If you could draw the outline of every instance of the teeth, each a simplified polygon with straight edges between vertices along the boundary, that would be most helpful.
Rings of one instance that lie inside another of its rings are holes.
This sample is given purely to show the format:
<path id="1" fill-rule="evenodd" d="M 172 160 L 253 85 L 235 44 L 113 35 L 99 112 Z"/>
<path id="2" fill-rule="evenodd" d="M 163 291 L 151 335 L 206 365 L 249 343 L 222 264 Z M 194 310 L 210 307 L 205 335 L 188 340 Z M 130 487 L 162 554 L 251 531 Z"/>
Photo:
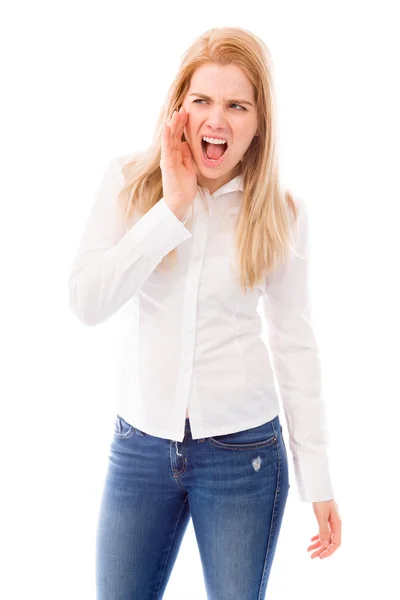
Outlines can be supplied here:
<path id="1" fill-rule="evenodd" d="M 209 143 L 216 144 L 225 144 L 228 142 L 225 140 L 216 138 L 212 138 L 204 136 L 203 139 L 205 141 Z"/>

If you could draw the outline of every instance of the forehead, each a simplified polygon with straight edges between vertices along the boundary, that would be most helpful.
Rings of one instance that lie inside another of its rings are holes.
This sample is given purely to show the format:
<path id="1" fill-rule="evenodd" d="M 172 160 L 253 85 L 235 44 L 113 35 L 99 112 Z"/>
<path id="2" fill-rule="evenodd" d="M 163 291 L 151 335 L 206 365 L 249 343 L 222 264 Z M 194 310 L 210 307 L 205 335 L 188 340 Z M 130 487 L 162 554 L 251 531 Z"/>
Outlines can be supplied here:
<path id="1" fill-rule="evenodd" d="M 250 99 L 254 99 L 253 92 L 253 86 L 241 68 L 233 64 L 225 65 L 221 65 L 214 63 L 202 65 L 195 70 L 191 79 L 189 92 L 193 91 L 206 94 L 211 96 L 219 90 L 223 91 L 227 96 L 232 97 L 240 93 L 242 98 L 244 93 Z"/>

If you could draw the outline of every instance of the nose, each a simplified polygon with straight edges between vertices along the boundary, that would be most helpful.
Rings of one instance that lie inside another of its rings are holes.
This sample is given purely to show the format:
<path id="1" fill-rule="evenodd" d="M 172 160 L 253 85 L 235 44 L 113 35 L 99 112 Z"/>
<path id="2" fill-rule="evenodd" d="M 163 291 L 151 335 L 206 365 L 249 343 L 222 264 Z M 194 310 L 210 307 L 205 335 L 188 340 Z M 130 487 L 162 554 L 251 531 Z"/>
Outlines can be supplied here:
<path id="1" fill-rule="evenodd" d="M 206 123 L 211 130 L 215 131 L 222 130 L 226 128 L 226 120 L 223 107 L 216 104 L 211 106 L 207 112 L 207 116 Z"/>

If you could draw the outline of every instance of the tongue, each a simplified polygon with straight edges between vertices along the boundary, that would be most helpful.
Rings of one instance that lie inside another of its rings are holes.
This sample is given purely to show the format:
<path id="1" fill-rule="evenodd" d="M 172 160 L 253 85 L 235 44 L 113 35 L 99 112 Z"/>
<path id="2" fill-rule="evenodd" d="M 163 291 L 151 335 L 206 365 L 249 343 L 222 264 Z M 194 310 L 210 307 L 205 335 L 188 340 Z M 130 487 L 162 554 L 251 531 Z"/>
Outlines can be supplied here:
<path id="1" fill-rule="evenodd" d="M 216 160 L 220 158 L 224 152 L 225 150 L 225 144 L 217 144 L 207 143 L 206 154 L 207 158 Z"/>

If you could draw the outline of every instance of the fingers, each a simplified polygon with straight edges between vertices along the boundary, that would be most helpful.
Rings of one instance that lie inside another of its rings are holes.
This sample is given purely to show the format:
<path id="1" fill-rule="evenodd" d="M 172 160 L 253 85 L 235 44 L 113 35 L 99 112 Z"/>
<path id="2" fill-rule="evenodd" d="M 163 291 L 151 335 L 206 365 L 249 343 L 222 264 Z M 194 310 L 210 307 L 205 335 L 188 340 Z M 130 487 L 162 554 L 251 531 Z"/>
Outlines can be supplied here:
<path id="1" fill-rule="evenodd" d="M 340 546 L 341 544 L 341 537 L 342 524 L 340 516 L 338 510 L 336 510 L 332 515 L 331 513 L 330 521 L 330 525 L 332 532 L 332 538 L 336 541 L 334 542 Z"/>
<path id="2" fill-rule="evenodd" d="M 179 122 L 178 122 L 176 135 L 179 136 L 179 141 L 181 141 L 182 136 L 184 128 L 187 123 L 188 118 L 188 114 L 183 106 L 181 106 L 178 113 L 179 117 Z"/>
<path id="3" fill-rule="evenodd" d="M 307 551 L 311 552 L 314 551 L 311 555 L 311 558 L 314 559 L 318 557 L 322 559 L 326 558 L 332 555 L 340 546 L 340 539 L 336 538 L 335 533 L 332 533 L 327 547 L 322 544 L 320 537 L 320 535 L 316 535 L 311 538 L 311 541 L 314 541 L 314 543 L 308 546 Z"/>
<path id="4" fill-rule="evenodd" d="M 188 170 L 194 174 L 196 174 L 196 168 L 193 159 L 193 157 L 191 152 L 190 147 L 187 141 L 181 143 L 182 158 L 185 166 Z"/>
<path id="5" fill-rule="evenodd" d="M 330 513 L 328 521 L 331 532 L 329 543 L 328 547 L 323 549 L 319 556 L 321 559 L 326 558 L 330 556 L 340 547 L 341 543 L 341 520 L 336 504 L 334 508 Z"/>
<path id="6" fill-rule="evenodd" d="M 182 143 L 182 136 L 184 128 L 187 122 L 188 114 L 182 105 L 179 111 L 174 111 L 169 121 L 164 124 L 162 136 L 161 160 L 164 167 L 169 167 L 176 166 L 181 161 Z"/>
<path id="7" fill-rule="evenodd" d="M 176 154 L 171 147 L 171 135 L 170 130 L 167 124 L 164 124 L 162 134 L 161 155 L 161 159 L 160 164 L 162 168 L 169 168 L 173 166 Z"/>
<path id="8" fill-rule="evenodd" d="M 169 127 L 171 141 L 174 139 L 177 125 L 177 115 L 178 115 L 177 111 L 174 111 L 168 124 L 168 129 Z"/>
<path id="9" fill-rule="evenodd" d="M 170 167 L 175 163 L 176 159 L 176 151 L 179 150 L 179 144 L 176 143 L 176 132 L 178 121 L 178 115 L 177 111 L 174 111 L 169 121 L 169 122 L 164 123 L 162 139 L 162 153 L 164 164 L 167 160 Z"/>
<path id="10" fill-rule="evenodd" d="M 325 549 L 319 554 L 319 558 L 322 559 L 326 558 L 332 555 L 339 547 L 339 545 L 333 540 L 328 547 L 328 548 Z"/>
<path id="11" fill-rule="evenodd" d="M 326 548 L 322 543 L 319 535 L 315 535 L 317 536 L 313 536 L 312 540 L 314 540 L 314 544 L 309 545 L 306 551 L 310 552 L 314 551 L 311 555 L 311 559 L 316 559 L 314 558 L 321 557 L 324 552 L 325 554 Z"/>
<path id="12" fill-rule="evenodd" d="M 341 545 L 341 533 L 342 523 L 336 502 L 331 502 L 328 513 L 324 510 L 320 510 L 320 506 L 317 502 L 314 507 L 319 526 L 319 534 L 312 537 L 311 540 L 312 544 L 306 549 L 310 552 L 314 552 L 310 555 L 312 559 L 318 557 L 321 559 L 331 556 Z"/>
<path id="13" fill-rule="evenodd" d="M 170 121 L 169 126 L 171 134 L 171 140 L 174 145 L 178 145 L 181 141 L 183 130 L 188 118 L 188 113 L 186 113 L 185 109 L 182 105 L 178 111 L 174 111 Z"/>
<path id="14" fill-rule="evenodd" d="M 319 542 L 321 541 L 318 541 L 308 547 L 307 550 L 310 551 L 314 550 L 320 547 L 322 547 L 321 543 Z"/>

